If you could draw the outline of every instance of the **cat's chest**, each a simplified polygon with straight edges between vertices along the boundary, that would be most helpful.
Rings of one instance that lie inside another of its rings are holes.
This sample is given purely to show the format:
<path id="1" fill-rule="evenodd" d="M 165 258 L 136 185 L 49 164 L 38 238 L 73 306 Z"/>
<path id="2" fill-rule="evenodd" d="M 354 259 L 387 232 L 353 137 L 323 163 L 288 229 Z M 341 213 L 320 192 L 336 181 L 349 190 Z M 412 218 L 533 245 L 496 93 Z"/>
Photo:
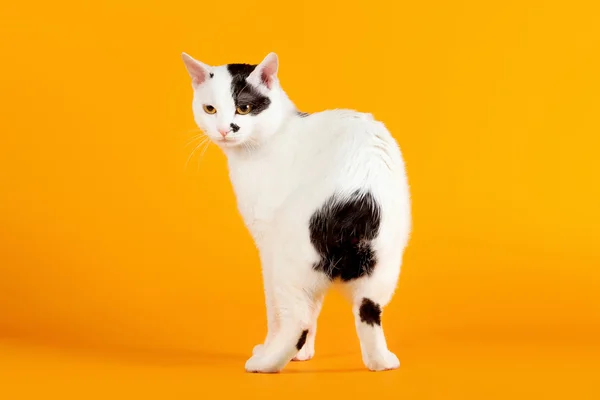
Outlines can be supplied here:
<path id="1" fill-rule="evenodd" d="M 270 163 L 248 162 L 241 164 L 230 165 L 230 177 L 236 197 L 238 208 L 247 226 L 254 235 L 259 235 L 271 225 L 275 214 L 282 204 L 294 186 L 294 179 L 284 179 L 288 172 L 284 164 L 274 161 Z"/>

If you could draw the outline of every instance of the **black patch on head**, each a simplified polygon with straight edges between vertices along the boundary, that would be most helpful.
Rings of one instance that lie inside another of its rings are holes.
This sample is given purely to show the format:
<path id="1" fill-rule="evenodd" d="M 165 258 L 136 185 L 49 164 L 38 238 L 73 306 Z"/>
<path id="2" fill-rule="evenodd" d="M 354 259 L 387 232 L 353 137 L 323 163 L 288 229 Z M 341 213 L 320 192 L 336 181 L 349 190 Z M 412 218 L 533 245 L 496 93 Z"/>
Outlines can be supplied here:
<path id="1" fill-rule="evenodd" d="M 308 117 L 310 114 L 310 113 L 298 111 L 296 111 L 297 116 L 301 117 L 302 118 Z"/>
<path id="2" fill-rule="evenodd" d="M 356 192 L 348 198 L 342 198 L 336 195 L 328 199 L 323 206 L 312 215 L 309 224 L 310 238 L 311 242 L 321 257 L 320 261 L 312 266 L 315 270 L 323 272 L 331 279 L 339 278 L 343 281 L 348 281 L 359 278 L 365 275 L 370 275 L 376 263 L 376 256 L 371 245 L 372 240 L 376 238 L 379 231 L 381 216 L 380 206 L 370 192 Z"/>
<path id="3" fill-rule="evenodd" d="M 240 127 L 237 124 L 231 123 L 230 126 L 232 130 L 234 133 L 239 131 Z"/>
<path id="4" fill-rule="evenodd" d="M 260 93 L 251 85 L 247 81 L 248 76 L 253 72 L 257 65 L 243 64 L 228 64 L 227 68 L 232 77 L 231 91 L 236 107 L 243 105 L 249 105 L 252 107 L 250 113 L 252 115 L 257 115 L 268 108 L 271 102 L 269 98 Z"/>
<path id="5" fill-rule="evenodd" d="M 304 345 L 306 341 L 309 330 L 304 330 L 299 338 L 297 343 L 296 346 L 297 350 L 300 351 Z"/>
<path id="6" fill-rule="evenodd" d="M 359 310 L 359 315 L 362 322 L 372 326 L 376 325 L 381 326 L 381 309 L 379 305 L 375 303 L 371 300 L 367 298 L 363 298 L 363 300 Z"/>
<path id="7" fill-rule="evenodd" d="M 214 77 L 214 73 L 210 72 L 212 73 L 209 73 L 209 77 L 212 78 Z"/>

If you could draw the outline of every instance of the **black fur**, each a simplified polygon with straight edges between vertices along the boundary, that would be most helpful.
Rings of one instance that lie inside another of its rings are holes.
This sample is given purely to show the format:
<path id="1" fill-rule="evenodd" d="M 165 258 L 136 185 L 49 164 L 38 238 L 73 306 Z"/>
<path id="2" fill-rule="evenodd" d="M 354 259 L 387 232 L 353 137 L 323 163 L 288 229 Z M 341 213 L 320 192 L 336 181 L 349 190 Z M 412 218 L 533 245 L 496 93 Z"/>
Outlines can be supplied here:
<path id="1" fill-rule="evenodd" d="M 362 322 L 372 326 L 376 325 L 381 326 L 381 309 L 379 305 L 375 303 L 371 300 L 367 298 L 363 298 L 363 300 L 359 310 L 359 315 Z"/>
<path id="2" fill-rule="evenodd" d="M 296 111 L 297 115 L 302 118 L 308 117 L 310 114 L 310 113 L 298 111 Z"/>
<path id="3" fill-rule="evenodd" d="M 309 330 L 304 330 L 298 340 L 296 347 L 297 350 L 300 351 L 304 345 L 306 341 Z"/>
<path id="4" fill-rule="evenodd" d="M 232 77 L 231 91 L 236 107 L 242 105 L 249 105 L 252 107 L 250 113 L 252 115 L 257 115 L 268 108 L 271 102 L 271 100 L 257 91 L 252 85 L 248 84 L 247 79 L 248 77 L 256 67 L 256 65 L 244 64 L 228 64 L 227 67 Z"/>
<path id="5" fill-rule="evenodd" d="M 344 281 L 348 281 L 359 278 L 365 275 L 370 275 L 377 261 L 370 242 L 378 236 L 381 218 L 380 206 L 370 192 L 356 192 L 348 198 L 342 198 L 336 195 L 328 199 L 323 206 L 312 215 L 309 224 L 310 238 L 311 242 L 321 257 L 321 259 L 313 268 L 326 274 L 332 280 L 338 278 Z"/>
<path id="6" fill-rule="evenodd" d="M 232 130 L 234 133 L 239 131 L 240 127 L 237 124 L 231 123 L 230 126 Z"/>
<path id="7" fill-rule="evenodd" d="M 212 73 L 209 73 L 209 77 L 212 78 L 214 77 L 214 73 L 210 72 Z"/>

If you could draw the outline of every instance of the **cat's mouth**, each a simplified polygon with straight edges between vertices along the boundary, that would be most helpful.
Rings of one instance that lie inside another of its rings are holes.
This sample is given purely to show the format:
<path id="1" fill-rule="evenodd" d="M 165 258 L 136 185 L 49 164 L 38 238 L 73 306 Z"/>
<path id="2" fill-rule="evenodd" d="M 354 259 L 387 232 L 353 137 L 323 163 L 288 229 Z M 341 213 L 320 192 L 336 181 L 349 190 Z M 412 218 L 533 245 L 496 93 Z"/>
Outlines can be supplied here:
<path id="1" fill-rule="evenodd" d="M 231 147 L 236 146 L 241 143 L 241 139 L 240 138 L 228 137 L 221 137 L 216 139 L 216 142 L 221 145 L 228 147 Z"/>

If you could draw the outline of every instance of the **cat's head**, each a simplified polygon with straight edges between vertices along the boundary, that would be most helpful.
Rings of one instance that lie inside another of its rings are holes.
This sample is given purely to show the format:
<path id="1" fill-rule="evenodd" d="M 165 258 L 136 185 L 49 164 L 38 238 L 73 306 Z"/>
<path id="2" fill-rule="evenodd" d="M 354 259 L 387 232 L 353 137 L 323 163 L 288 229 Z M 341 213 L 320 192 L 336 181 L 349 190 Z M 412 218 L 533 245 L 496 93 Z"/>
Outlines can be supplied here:
<path id="1" fill-rule="evenodd" d="M 193 104 L 194 117 L 198 126 L 212 141 L 225 148 L 237 147 L 241 145 L 258 145 L 275 133 L 280 126 L 284 117 L 286 97 L 279 84 L 277 76 L 278 66 L 278 56 L 274 53 L 269 53 L 259 65 L 239 64 L 230 64 L 218 66 L 209 66 L 183 53 L 183 61 L 192 79 L 192 86 L 194 91 Z"/>

